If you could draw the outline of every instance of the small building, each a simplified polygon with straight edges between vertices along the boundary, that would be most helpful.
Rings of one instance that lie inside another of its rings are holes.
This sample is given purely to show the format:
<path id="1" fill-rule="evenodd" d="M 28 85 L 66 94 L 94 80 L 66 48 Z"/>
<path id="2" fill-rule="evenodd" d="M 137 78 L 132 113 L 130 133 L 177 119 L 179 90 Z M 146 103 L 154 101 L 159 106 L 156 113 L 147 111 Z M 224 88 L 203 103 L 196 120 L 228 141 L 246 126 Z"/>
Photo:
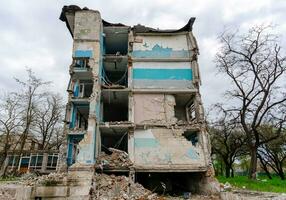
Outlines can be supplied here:
<path id="1" fill-rule="evenodd" d="M 1 170 L 7 167 L 6 171 L 16 170 L 21 173 L 25 173 L 29 171 L 32 171 L 44 174 L 55 172 L 57 169 L 59 161 L 58 159 L 59 155 L 59 150 L 52 148 L 46 149 L 42 149 L 41 143 L 32 136 L 28 136 L 24 147 L 22 151 L 20 151 L 20 146 L 18 141 L 22 138 L 17 134 L 12 134 L 9 138 L 11 146 L 8 151 L 4 151 L 4 146 L 0 145 L 0 155 L 1 160 L 5 159 L 3 165 L 1 165 Z M 0 144 L 2 140 L 4 138 L 0 136 Z"/>

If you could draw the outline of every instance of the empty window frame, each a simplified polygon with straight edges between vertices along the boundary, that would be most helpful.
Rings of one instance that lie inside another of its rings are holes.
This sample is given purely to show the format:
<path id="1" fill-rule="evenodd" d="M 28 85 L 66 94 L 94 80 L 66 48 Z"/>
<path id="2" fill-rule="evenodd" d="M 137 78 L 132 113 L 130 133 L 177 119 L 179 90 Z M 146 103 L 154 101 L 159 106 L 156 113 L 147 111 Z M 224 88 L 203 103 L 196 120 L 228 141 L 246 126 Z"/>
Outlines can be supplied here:
<path id="1" fill-rule="evenodd" d="M 73 81 L 72 86 L 73 84 L 73 96 L 79 98 L 86 98 L 90 97 L 92 93 L 93 85 L 92 81 L 86 80 L 75 80 L 77 81 Z"/>
<path id="2" fill-rule="evenodd" d="M 72 110 L 72 114 L 70 124 L 70 128 L 77 128 L 87 130 L 88 124 L 89 108 L 89 104 L 80 105 L 74 104 Z"/>
<path id="3" fill-rule="evenodd" d="M 104 32 L 105 36 L 104 39 L 105 53 L 107 54 L 126 55 L 128 51 L 128 39 L 129 27 L 123 26 L 111 26 L 107 27 L 104 27 Z"/>
<path id="4" fill-rule="evenodd" d="M 115 88 L 113 87 L 119 88 L 123 88 L 128 87 L 128 69 L 127 64 L 128 59 L 127 56 L 106 56 L 104 63 L 102 74 L 102 79 L 103 87 L 106 88 Z"/>
<path id="5" fill-rule="evenodd" d="M 189 95 L 184 94 L 182 95 L 175 95 L 176 102 L 175 109 L 175 116 L 178 120 L 180 123 L 180 121 L 187 122 L 191 123 L 196 121 L 196 115 L 195 104 L 195 100 L 194 96 L 189 97 L 191 96 Z"/>
<path id="6" fill-rule="evenodd" d="M 102 93 L 102 105 L 103 103 L 102 110 L 103 108 L 102 115 L 103 115 L 102 118 L 104 122 L 113 122 L 124 121 L 128 121 L 128 92 L 110 91 L 106 91 Z"/>
<path id="7" fill-rule="evenodd" d="M 89 59 L 87 58 L 75 58 L 74 61 L 74 65 L 73 63 L 74 68 L 82 69 L 86 69 L 90 68 L 89 63 Z"/>
<path id="8" fill-rule="evenodd" d="M 113 148 L 118 149 L 123 151 L 128 152 L 128 133 L 126 132 L 120 133 L 114 132 L 114 134 L 110 134 L 106 133 L 102 132 L 104 133 L 101 133 L 101 150 L 107 153 L 110 153 L 108 149 L 109 148 Z"/>

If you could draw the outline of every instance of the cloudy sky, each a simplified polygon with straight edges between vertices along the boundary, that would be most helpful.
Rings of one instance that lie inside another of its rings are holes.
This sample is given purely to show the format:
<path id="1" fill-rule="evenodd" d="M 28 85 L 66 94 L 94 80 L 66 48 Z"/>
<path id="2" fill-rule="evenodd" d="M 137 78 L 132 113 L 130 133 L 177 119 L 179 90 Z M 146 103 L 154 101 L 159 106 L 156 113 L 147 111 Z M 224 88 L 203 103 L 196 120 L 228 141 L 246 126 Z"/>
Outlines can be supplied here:
<path id="1" fill-rule="evenodd" d="M 112 22 L 120 22 L 129 25 L 142 24 L 157 28 L 179 28 L 186 24 L 189 18 L 195 16 L 194 33 L 197 38 L 200 49 L 200 54 L 199 61 L 202 79 L 202 90 L 203 100 L 207 108 L 212 104 L 222 100 L 222 93 L 227 89 L 228 85 L 227 81 L 217 73 L 213 60 L 218 46 L 217 35 L 227 27 L 239 28 L 245 30 L 255 24 L 270 23 L 278 25 L 277 29 L 285 39 L 286 27 L 286 0 L 136 0 L 82 0 L 78 1 L 72 0 L 67 1 L 61 0 L 51 1 L 53 0 L 10 0 L 1 2 L 0 13 L 0 64 L 1 68 L 0 79 L 0 90 L 3 91 L 17 89 L 17 85 L 12 77 L 23 78 L 26 76 L 25 67 L 29 67 L 40 77 L 44 79 L 53 81 L 53 90 L 60 93 L 67 94 L 65 92 L 69 77 L 68 68 L 71 62 L 72 43 L 72 39 L 64 23 L 58 19 L 63 6 L 73 4 L 83 7 L 99 10 L 103 19 Z"/>

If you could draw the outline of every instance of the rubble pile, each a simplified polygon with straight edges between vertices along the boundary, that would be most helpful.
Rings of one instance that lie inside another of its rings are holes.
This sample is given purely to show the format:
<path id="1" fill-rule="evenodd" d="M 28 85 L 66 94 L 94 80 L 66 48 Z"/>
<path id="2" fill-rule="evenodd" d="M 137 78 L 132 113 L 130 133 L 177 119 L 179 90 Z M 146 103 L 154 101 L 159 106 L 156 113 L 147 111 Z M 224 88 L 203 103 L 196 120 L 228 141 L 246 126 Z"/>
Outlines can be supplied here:
<path id="1" fill-rule="evenodd" d="M 124 151 L 112 148 L 108 148 L 109 151 L 113 153 L 110 155 L 106 154 L 105 152 L 101 152 L 97 159 L 97 167 L 100 168 L 128 168 L 133 165 L 132 164 L 131 160 L 129 158 L 128 154 Z"/>
<path id="2" fill-rule="evenodd" d="M 95 174 L 95 185 L 94 198 L 92 199 L 109 200 L 160 200 L 164 199 L 157 196 L 157 194 L 153 193 L 150 191 L 146 189 L 141 185 L 140 184 L 129 181 L 129 178 L 125 176 L 120 176 L 101 174 Z"/>
<path id="3" fill-rule="evenodd" d="M 24 175 L 21 179 L 20 183 L 24 185 L 32 186 L 39 185 L 51 186 L 53 185 L 62 184 L 66 181 L 63 181 L 66 179 L 67 175 L 66 173 L 51 173 L 47 175 L 39 176 L 32 175 L 31 173 L 27 173 L 29 174 Z"/>
<path id="4" fill-rule="evenodd" d="M 12 189 L 14 188 L 2 187 L 4 186 L 0 187 L 0 200 L 16 200 L 15 193 L 16 192 Z"/>

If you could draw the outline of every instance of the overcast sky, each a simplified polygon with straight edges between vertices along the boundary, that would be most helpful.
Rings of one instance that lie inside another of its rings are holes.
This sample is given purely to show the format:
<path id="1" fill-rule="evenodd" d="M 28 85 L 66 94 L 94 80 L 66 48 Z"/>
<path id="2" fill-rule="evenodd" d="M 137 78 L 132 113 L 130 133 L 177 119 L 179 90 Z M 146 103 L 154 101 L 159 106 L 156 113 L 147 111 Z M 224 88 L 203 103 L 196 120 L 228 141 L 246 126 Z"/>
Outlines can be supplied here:
<path id="1" fill-rule="evenodd" d="M 202 92 L 204 105 L 207 108 L 212 104 L 222 100 L 222 93 L 227 89 L 228 85 L 226 80 L 218 75 L 213 60 L 218 46 L 217 37 L 226 27 L 230 27 L 239 28 L 245 30 L 255 24 L 268 23 L 278 24 L 278 30 L 285 39 L 286 27 L 286 0 L 135 0 L 82 0 L 78 1 L 72 0 L 67 1 L 61 0 L 9 0 L 1 2 L 0 13 L 0 64 L 1 68 L 0 79 L 0 90 L 4 91 L 16 89 L 17 85 L 13 79 L 13 77 L 21 78 L 26 76 L 25 67 L 31 68 L 37 75 L 45 80 L 49 80 L 53 81 L 53 90 L 66 95 L 66 88 L 68 83 L 69 75 L 68 70 L 71 63 L 72 45 L 72 39 L 68 30 L 63 22 L 58 19 L 63 6 L 73 4 L 82 7 L 86 6 L 91 9 L 99 10 L 103 19 L 112 22 L 119 22 L 128 25 L 135 25 L 139 23 L 156 28 L 166 29 L 175 28 L 180 28 L 185 25 L 190 17 L 197 17 L 194 26 L 194 33 L 198 41 L 200 52 L 199 61 L 202 80 Z"/>

